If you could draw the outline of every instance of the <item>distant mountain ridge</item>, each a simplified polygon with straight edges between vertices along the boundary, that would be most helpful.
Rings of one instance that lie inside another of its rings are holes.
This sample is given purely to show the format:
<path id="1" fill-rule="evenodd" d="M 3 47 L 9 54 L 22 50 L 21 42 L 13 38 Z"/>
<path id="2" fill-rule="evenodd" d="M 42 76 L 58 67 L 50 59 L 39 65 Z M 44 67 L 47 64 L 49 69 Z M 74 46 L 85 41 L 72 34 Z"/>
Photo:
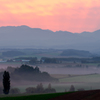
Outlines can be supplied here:
<path id="1" fill-rule="evenodd" d="M 93 52 L 100 52 L 100 41 L 99 43 L 100 39 L 100 30 L 99 30 L 92 32 L 83 32 L 79 34 L 80 33 L 73 33 L 66 31 L 58 31 L 54 32 L 50 30 L 45 30 L 38 28 L 31 28 L 27 26 L 23 25 L 21 26 L 14 27 L 16 26 L 14 26 L 0 27 L 0 45 L 1 49 L 3 47 L 20 47 L 24 48 L 22 47 L 39 48 L 49 48 L 66 49 L 72 49 L 83 50 L 87 50 Z"/>

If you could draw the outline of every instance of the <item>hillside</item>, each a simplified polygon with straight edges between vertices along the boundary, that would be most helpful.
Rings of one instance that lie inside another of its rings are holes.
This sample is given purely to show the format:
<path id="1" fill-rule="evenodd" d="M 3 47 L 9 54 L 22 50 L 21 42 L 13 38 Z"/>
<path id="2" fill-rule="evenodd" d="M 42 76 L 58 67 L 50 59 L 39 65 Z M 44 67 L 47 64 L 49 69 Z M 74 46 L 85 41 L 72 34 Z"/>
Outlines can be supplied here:
<path id="1" fill-rule="evenodd" d="M 62 93 L 58 93 L 44 94 L 38 94 L 34 95 L 30 94 L 32 95 L 27 94 L 21 95 L 23 96 L 19 95 L 15 95 L 11 96 L 13 95 L 4 96 L 0 97 L 0 100 L 100 100 L 100 90 L 90 90 L 88 91 L 82 91 L 70 93 L 68 92 Z"/>
<path id="2" fill-rule="evenodd" d="M 56 48 L 61 49 L 73 49 L 82 50 L 86 50 L 94 52 L 100 52 L 99 42 L 100 38 L 99 39 L 100 35 L 100 30 L 99 30 L 92 32 L 85 32 L 78 34 L 80 33 L 73 33 L 66 31 L 58 31 L 54 32 L 50 30 L 44 30 L 37 28 L 31 28 L 27 26 L 16 26 L 18 27 L 12 26 L 8 26 L 6 27 L 0 27 L 0 47 L 5 48 L 17 48 L 15 47 L 23 48 L 27 48 L 25 47 L 32 48 L 53 48 L 58 49 Z"/>
<path id="3" fill-rule="evenodd" d="M 91 91 L 86 91 L 76 92 L 68 94 L 62 95 L 48 100 L 100 100 L 100 90 L 89 90 Z"/>
<path id="4" fill-rule="evenodd" d="M 17 83 L 20 81 L 26 81 L 41 82 L 58 82 L 58 79 L 56 78 L 51 77 L 49 74 L 50 73 L 45 72 L 41 72 L 39 68 L 36 66 L 35 68 L 31 66 L 27 65 L 22 64 L 24 65 L 22 65 L 18 68 L 19 67 L 15 68 L 10 67 L 12 68 L 10 69 L 13 69 L 13 72 L 10 73 L 12 83 L 13 81 Z M 2 81 L 3 72 L 0 72 L 0 81 Z"/>
<path id="5" fill-rule="evenodd" d="M 72 56 L 85 57 L 91 57 L 93 55 L 88 51 L 80 50 L 68 49 L 69 50 L 64 50 L 61 54 L 61 56 Z"/>

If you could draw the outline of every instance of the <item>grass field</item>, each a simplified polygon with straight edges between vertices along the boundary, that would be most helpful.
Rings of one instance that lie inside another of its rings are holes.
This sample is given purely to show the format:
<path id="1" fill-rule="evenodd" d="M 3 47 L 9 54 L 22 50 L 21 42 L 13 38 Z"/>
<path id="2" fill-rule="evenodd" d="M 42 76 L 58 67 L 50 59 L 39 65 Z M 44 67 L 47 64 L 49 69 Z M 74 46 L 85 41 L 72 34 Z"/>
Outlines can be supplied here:
<path id="1" fill-rule="evenodd" d="M 0 97 L 0 100 L 47 100 L 58 96 L 70 93 L 71 92 L 65 92 L 67 93 L 63 92 L 65 93 L 56 93 L 46 94 L 42 94 L 32 95 L 24 96 L 26 95 L 22 96 L 17 96 L 19 95 L 15 96 L 9 95 L 8 96 Z"/>
<path id="2" fill-rule="evenodd" d="M 100 89 L 100 74 L 96 74 L 86 75 L 73 75 L 69 76 L 67 75 L 63 75 L 57 74 L 59 75 L 51 75 L 58 78 L 59 78 L 59 82 L 55 83 L 51 83 L 51 86 L 56 89 L 56 92 L 64 92 L 66 91 L 64 90 L 69 91 L 71 85 L 74 85 L 76 91 L 80 88 L 84 88 L 86 90 L 96 89 Z M 25 89 L 28 87 L 36 87 L 38 83 L 33 83 L 25 85 L 21 85 L 15 86 L 15 87 L 19 88 L 21 92 L 25 92 Z M 49 83 L 42 83 L 44 88 L 48 88 L 47 87 Z"/>
<path id="3" fill-rule="evenodd" d="M 75 86 L 76 90 L 79 88 L 83 88 L 87 90 L 94 89 L 100 89 L 100 74 L 92 74 L 90 75 L 84 75 L 78 76 L 74 76 L 67 78 L 69 77 L 65 78 L 61 78 L 59 79 L 60 83 L 61 83 L 64 85 L 65 83 L 67 88 L 69 85 L 70 84 Z"/>

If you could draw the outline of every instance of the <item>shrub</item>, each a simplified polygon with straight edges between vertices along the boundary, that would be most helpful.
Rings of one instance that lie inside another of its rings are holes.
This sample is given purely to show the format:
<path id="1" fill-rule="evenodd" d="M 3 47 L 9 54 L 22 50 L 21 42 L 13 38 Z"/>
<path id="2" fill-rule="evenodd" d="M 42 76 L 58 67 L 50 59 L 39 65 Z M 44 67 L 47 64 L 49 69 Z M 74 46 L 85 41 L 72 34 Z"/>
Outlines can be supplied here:
<path id="1" fill-rule="evenodd" d="M 48 88 L 47 88 L 43 91 L 46 93 L 56 93 L 56 90 L 50 86 L 52 85 L 50 84 L 49 83 Z"/>
<path id="2" fill-rule="evenodd" d="M 21 91 L 17 88 L 12 88 L 10 91 L 11 94 L 19 94 L 20 92 Z"/>
<path id="3" fill-rule="evenodd" d="M 36 93 L 36 88 L 32 87 L 28 87 L 27 89 L 26 87 L 26 93 Z"/>
<path id="4" fill-rule="evenodd" d="M 42 83 L 41 83 L 37 85 L 36 89 L 36 93 L 44 93 L 44 89 Z"/>
<path id="5" fill-rule="evenodd" d="M 70 92 L 75 91 L 75 88 L 72 84 L 69 90 Z"/>

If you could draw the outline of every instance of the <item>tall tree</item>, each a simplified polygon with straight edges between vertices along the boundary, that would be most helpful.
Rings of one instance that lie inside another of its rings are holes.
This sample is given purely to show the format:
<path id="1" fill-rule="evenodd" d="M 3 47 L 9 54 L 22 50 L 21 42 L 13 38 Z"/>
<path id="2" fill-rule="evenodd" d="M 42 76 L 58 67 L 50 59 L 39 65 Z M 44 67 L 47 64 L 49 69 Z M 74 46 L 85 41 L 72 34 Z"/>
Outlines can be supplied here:
<path id="1" fill-rule="evenodd" d="M 3 90 L 4 94 L 8 94 L 10 89 L 10 77 L 9 72 L 5 71 L 4 70 L 3 79 L 3 87 L 4 89 Z"/>

